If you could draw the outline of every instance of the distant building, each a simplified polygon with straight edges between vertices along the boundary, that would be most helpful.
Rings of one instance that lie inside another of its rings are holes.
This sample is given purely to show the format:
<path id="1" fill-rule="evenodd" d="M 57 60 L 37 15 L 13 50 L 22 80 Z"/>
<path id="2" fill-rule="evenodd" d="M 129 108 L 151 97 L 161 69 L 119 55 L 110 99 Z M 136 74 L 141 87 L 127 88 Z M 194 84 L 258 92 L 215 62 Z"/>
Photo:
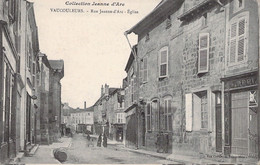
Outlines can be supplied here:
<path id="1" fill-rule="evenodd" d="M 61 117 L 61 124 L 63 124 L 65 126 L 69 126 L 71 123 L 71 118 L 70 120 L 71 114 L 73 111 L 74 113 L 74 109 L 71 107 L 70 107 L 68 103 L 64 103 L 62 104 Z"/>
<path id="2" fill-rule="evenodd" d="M 94 106 L 82 109 L 76 108 L 78 109 L 74 109 L 74 111 L 70 113 L 70 124 L 68 124 L 73 130 L 79 133 L 84 133 L 89 132 L 93 133 L 94 117 L 93 119 Z"/>
<path id="3" fill-rule="evenodd" d="M 105 132 L 109 138 L 113 139 L 117 139 L 117 134 L 122 134 L 120 133 L 115 133 L 117 132 L 121 132 L 123 128 L 121 124 L 123 124 L 124 123 L 119 124 L 117 118 L 117 114 L 119 113 L 123 113 L 124 101 L 124 93 L 121 88 L 110 88 L 109 85 L 105 84 L 105 86 L 102 85 L 101 90 L 101 97 L 98 99 L 94 105 L 94 132 L 95 134 L 99 134 L 103 132 Z M 120 119 L 122 115 L 123 116 L 124 116 L 124 114 L 118 116 Z M 122 135 L 119 136 L 123 136 L 123 133 Z"/>

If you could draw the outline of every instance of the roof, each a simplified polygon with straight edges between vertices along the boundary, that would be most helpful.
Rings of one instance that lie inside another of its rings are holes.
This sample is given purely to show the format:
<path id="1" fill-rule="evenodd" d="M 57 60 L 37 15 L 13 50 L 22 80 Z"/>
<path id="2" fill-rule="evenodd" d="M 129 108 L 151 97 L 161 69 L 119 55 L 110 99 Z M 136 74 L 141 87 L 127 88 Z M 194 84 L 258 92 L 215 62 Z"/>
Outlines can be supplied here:
<path id="1" fill-rule="evenodd" d="M 112 95 L 117 92 L 120 88 L 109 88 L 109 95 Z M 105 95 L 104 93 L 95 103 L 94 106 L 96 106 L 100 100 L 102 100 Z"/>
<path id="2" fill-rule="evenodd" d="M 120 89 L 121 88 L 109 88 L 109 95 L 113 95 L 116 91 Z"/>
<path id="3" fill-rule="evenodd" d="M 201 10 L 205 10 L 205 8 L 210 8 L 216 4 L 218 3 L 214 0 L 205 0 L 200 3 L 196 5 L 187 11 L 183 13 L 183 14 L 178 17 L 178 19 L 182 20 L 180 21 L 184 21 L 184 20 L 192 18 L 192 16 L 193 16 L 201 12 Z"/>
<path id="4" fill-rule="evenodd" d="M 43 53 L 39 52 L 38 56 L 39 54 L 40 58 L 41 56 L 43 61 L 42 62 L 49 68 L 51 68 L 47 55 Z"/>
<path id="5" fill-rule="evenodd" d="M 94 112 L 94 106 L 90 106 L 92 107 L 89 107 L 85 109 L 73 109 L 73 112 L 70 113 L 76 113 L 89 112 Z"/>
<path id="6" fill-rule="evenodd" d="M 49 60 L 49 63 L 52 69 L 54 69 L 63 70 L 64 68 L 64 61 L 62 60 Z"/>
<path id="7" fill-rule="evenodd" d="M 150 13 L 135 25 L 130 29 L 127 31 L 125 31 L 129 34 L 133 32 L 139 35 L 145 32 L 147 33 L 148 32 L 152 29 L 157 26 L 167 18 L 169 14 L 170 15 L 173 14 L 181 5 L 184 1 L 185 0 L 162 0 Z"/>

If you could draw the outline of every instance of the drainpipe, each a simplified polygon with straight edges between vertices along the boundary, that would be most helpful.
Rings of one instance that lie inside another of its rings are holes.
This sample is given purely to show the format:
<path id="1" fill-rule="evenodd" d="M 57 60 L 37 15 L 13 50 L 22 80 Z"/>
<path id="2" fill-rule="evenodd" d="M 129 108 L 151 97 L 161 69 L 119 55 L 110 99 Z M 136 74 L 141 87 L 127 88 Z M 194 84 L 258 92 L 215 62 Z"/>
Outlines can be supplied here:
<path id="1" fill-rule="evenodd" d="M 260 14 L 260 4 L 259 4 L 260 2 L 256 1 L 256 2 L 258 5 L 258 40 L 259 38 L 258 42 L 258 46 L 259 45 L 257 49 L 258 49 L 258 106 L 257 121 L 258 122 L 257 126 L 258 138 L 258 159 L 260 162 L 260 105 L 259 107 L 260 99 L 260 94 L 259 90 L 260 80 L 260 67 L 259 69 L 260 63 L 260 56 L 259 52 L 260 40 L 260 34 L 259 30 L 260 24 L 259 20 Z"/>
<path id="2" fill-rule="evenodd" d="M 138 69 L 137 71 L 138 64 L 137 61 L 137 55 L 135 50 L 131 45 L 131 44 L 127 35 L 129 34 L 129 31 L 126 31 L 124 34 L 127 40 L 127 41 L 132 53 L 133 53 L 135 60 L 134 59 L 136 68 L 136 73 L 137 74 Z M 136 149 L 140 148 L 138 147 L 139 145 L 139 122 L 140 124 L 139 119 L 139 113 L 138 108 L 139 110 L 139 105 L 138 100 L 136 100 L 137 102 L 136 112 L 137 118 L 137 128 L 136 132 L 137 134 L 137 138 Z M 136 75 L 136 79 L 138 76 Z M 139 84 L 138 82 L 137 84 Z"/>

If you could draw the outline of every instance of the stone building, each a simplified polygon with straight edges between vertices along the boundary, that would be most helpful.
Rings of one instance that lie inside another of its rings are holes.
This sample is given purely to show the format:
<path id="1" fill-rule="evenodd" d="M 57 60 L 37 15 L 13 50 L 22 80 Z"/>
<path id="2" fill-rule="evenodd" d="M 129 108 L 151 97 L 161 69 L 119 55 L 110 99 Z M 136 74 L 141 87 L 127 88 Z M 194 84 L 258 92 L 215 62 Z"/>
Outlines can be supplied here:
<path id="1" fill-rule="evenodd" d="M 4 3 L 4 1 L 0 1 L 0 8 L 1 12 L 0 17 L 1 22 L 0 23 L 0 44 L 1 48 L 0 55 L 0 101 L 0 144 L 1 142 L 0 151 L 0 161 L 3 162 L 8 159 L 13 157 L 16 155 L 18 146 L 16 146 L 16 142 L 19 142 L 16 134 L 16 108 L 17 102 L 16 100 L 18 91 L 16 82 L 17 80 L 16 74 L 18 70 L 17 65 L 19 58 L 17 51 L 18 43 L 16 35 L 19 30 L 19 24 L 20 20 L 17 19 L 17 13 L 13 10 L 15 9 L 14 5 L 15 5 L 13 1 L 9 1 L 8 3 Z"/>
<path id="2" fill-rule="evenodd" d="M 57 140 L 61 135 L 61 89 L 61 85 L 60 81 L 64 76 L 64 61 L 62 60 L 49 60 L 49 63 L 51 67 L 50 72 L 49 101 L 49 132 L 50 142 L 58 141 Z"/>
<path id="3" fill-rule="evenodd" d="M 125 109 L 124 109 L 126 120 L 124 132 L 125 144 L 125 146 L 132 148 L 137 148 L 144 142 L 144 140 L 139 138 L 142 137 L 144 133 L 144 128 L 142 123 L 141 125 L 140 119 L 143 123 L 144 116 L 144 113 L 139 111 L 138 106 L 139 99 L 138 98 L 138 86 L 139 88 L 138 79 L 138 71 L 137 62 L 134 53 L 138 52 L 137 46 L 134 46 L 132 49 L 125 68 L 127 75 L 123 82 L 123 87 L 125 91 Z M 139 117 L 142 116 L 143 118 Z"/>
<path id="4" fill-rule="evenodd" d="M 64 103 L 62 104 L 61 117 L 61 124 L 62 124 L 66 127 L 68 127 L 71 123 L 70 115 L 73 111 L 74 113 L 74 109 L 68 105 L 70 104 L 68 103 Z"/>
<path id="5" fill-rule="evenodd" d="M 124 90 L 123 90 L 120 88 L 119 88 L 110 93 L 110 94 L 108 102 L 107 118 L 109 122 L 109 138 L 112 140 L 123 142 L 123 130 L 125 122 L 124 103 Z"/>
<path id="6" fill-rule="evenodd" d="M 257 130 L 257 84 L 258 34 L 259 32 L 257 2 L 240 0 L 228 1 L 206 0 L 163 0 L 153 11 L 129 30 L 128 34 L 133 32 L 138 35 L 137 54 L 137 69 L 138 98 L 136 107 L 141 115 L 137 117 L 139 121 L 136 138 L 141 139 L 137 146 L 145 149 L 162 152 L 184 153 L 188 155 L 202 155 L 243 156 L 255 158 L 258 153 L 258 142 L 259 134 Z M 126 94 L 126 100 L 132 97 Z M 145 107 L 139 102 L 145 102 Z M 139 118 L 144 118 L 143 122 Z"/>
<path id="7" fill-rule="evenodd" d="M 87 108 L 85 106 L 84 109 L 82 109 L 78 108 L 73 110 L 74 111 L 70 113 L 70 126 L 72 129 L 78 133 L 93 133 L 93 129 L 94 121 L 93 115 L 94 107 L 92 106 Z"/>
<path id="8" fill-rule="evenodd" d="M 105 86 L 102 85 L 101 90 L 101 96 L 96 102 L 94 105 L 94 132 L 95 134 L 99 134 L 104 132 L 108 137 L 111 132 L 112 124 L 114 123 L 115 119 L 115 110 L 117 106 L 114 101 L 117 98 L 113 96 L 119 89 L 120 88 L 112 88 L 108 86 L 110 85 L 105 84 Z M 109 99 L 112 97 L 114 99 Z"/>
<path id="9" fill-rule="evenodd" d="M 39 75 L 37 80 L 38 88 L 38 96 L 37 96 L 40 103 L 39 104 L 39 112 L 40 130 L 40 138 L 39 140 L 40 144 L 50 144 L 49 131 L 49 101 L 50 73 L 51 66 L 50 65 L 48 59 L 46 55 L 42 53 L 39 53 L 39 59 L 40 75 Z"/>
<path id="10" fill-rule="evenodd" d="M 46 56 L 39 52 L 38 30 L 35 18 L 33 3 L 25 0 L 0 0 L 0 44 L 1 48 L 0 55 L 0 118 L 4 120 L 0 120 L 0 163 L 4 163 L 13 158 L 19 154 L 27 154 L 37 143 L 41 143 L 43 135 L 41 128 L 41 124 L 42 124 L 40 107 L 43 102 L 41 102 L 41 93 L 48 92 L 49 89 L 44 90 L 40 80 L 49 68 L 55 75 L 50 75 L 51 78 L 56 77 L 56 73 L 61 71 L 63 76 L 63 67 L 60 71 L 60 68 L 55 66 L 50 67 Z M 51 98 L 58 104 L 61 96 L 57 94 Z M 46 67 L 43 71 L 45 73 L 41 73 L 39 61 Z M 48 99 L 44 100 L 45 104 L 49 104 Z M 46 86 L 49 85 L 49 82 L 44 82 Z M 45 117 L 49 117 L 45 111 Z M 45 130 L 45 134 L 49 131 Z M 48 81 L 49 78 L 45 76 Z M 52 90 L 57 88 L 53 87 Z"/>

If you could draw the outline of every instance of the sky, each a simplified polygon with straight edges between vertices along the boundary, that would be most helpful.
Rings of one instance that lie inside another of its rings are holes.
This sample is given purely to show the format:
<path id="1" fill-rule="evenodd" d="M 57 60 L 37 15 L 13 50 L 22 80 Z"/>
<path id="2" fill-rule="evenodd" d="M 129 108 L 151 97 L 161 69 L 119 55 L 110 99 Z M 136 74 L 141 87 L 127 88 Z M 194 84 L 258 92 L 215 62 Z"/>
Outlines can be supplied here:
<path id="1" fill-rule="evenodd" d="M 123 78 L 127 76 L 124 70 L 131 50 L 123 33 L 136 24 L 150 12 L 151 12 L 161 0 L 122 0 L 118 1 L 108 0 L 71 0 L 73 1 L 63 0 L 29 0 L 34 3 L 34 8 L 39 37 L 40 51 L 48 56 L 48 60 L 56 60 L 63 59 L 65 64 L 65 77 L 61 80 L 62 88 L 62 101 L 67 103 L 74 108 L 78 107 L 83 108 L 85 100 L 88 107 L 92 106 L 101 95 L 101 85 L 106 83 L 111 87 L 121 87 Z M 124 6 L 87 6 L 66 5 L 66 1 L 71 2 L 100 3 L 108 3 L 119 2 L 124 4 Z M 117 14 L 105 13 L 101 14 L 95 13 L 91 13 L 91 9 L 96 10 L 120 10 L 127 11 L 128 9 L 138 11 L 138 14 Z M 84 13 L 51 12 L 51 9 L 82 9 Z M 136 35 L 132 34 L 129 37 L 132 45 L 137 44 Z"/>

